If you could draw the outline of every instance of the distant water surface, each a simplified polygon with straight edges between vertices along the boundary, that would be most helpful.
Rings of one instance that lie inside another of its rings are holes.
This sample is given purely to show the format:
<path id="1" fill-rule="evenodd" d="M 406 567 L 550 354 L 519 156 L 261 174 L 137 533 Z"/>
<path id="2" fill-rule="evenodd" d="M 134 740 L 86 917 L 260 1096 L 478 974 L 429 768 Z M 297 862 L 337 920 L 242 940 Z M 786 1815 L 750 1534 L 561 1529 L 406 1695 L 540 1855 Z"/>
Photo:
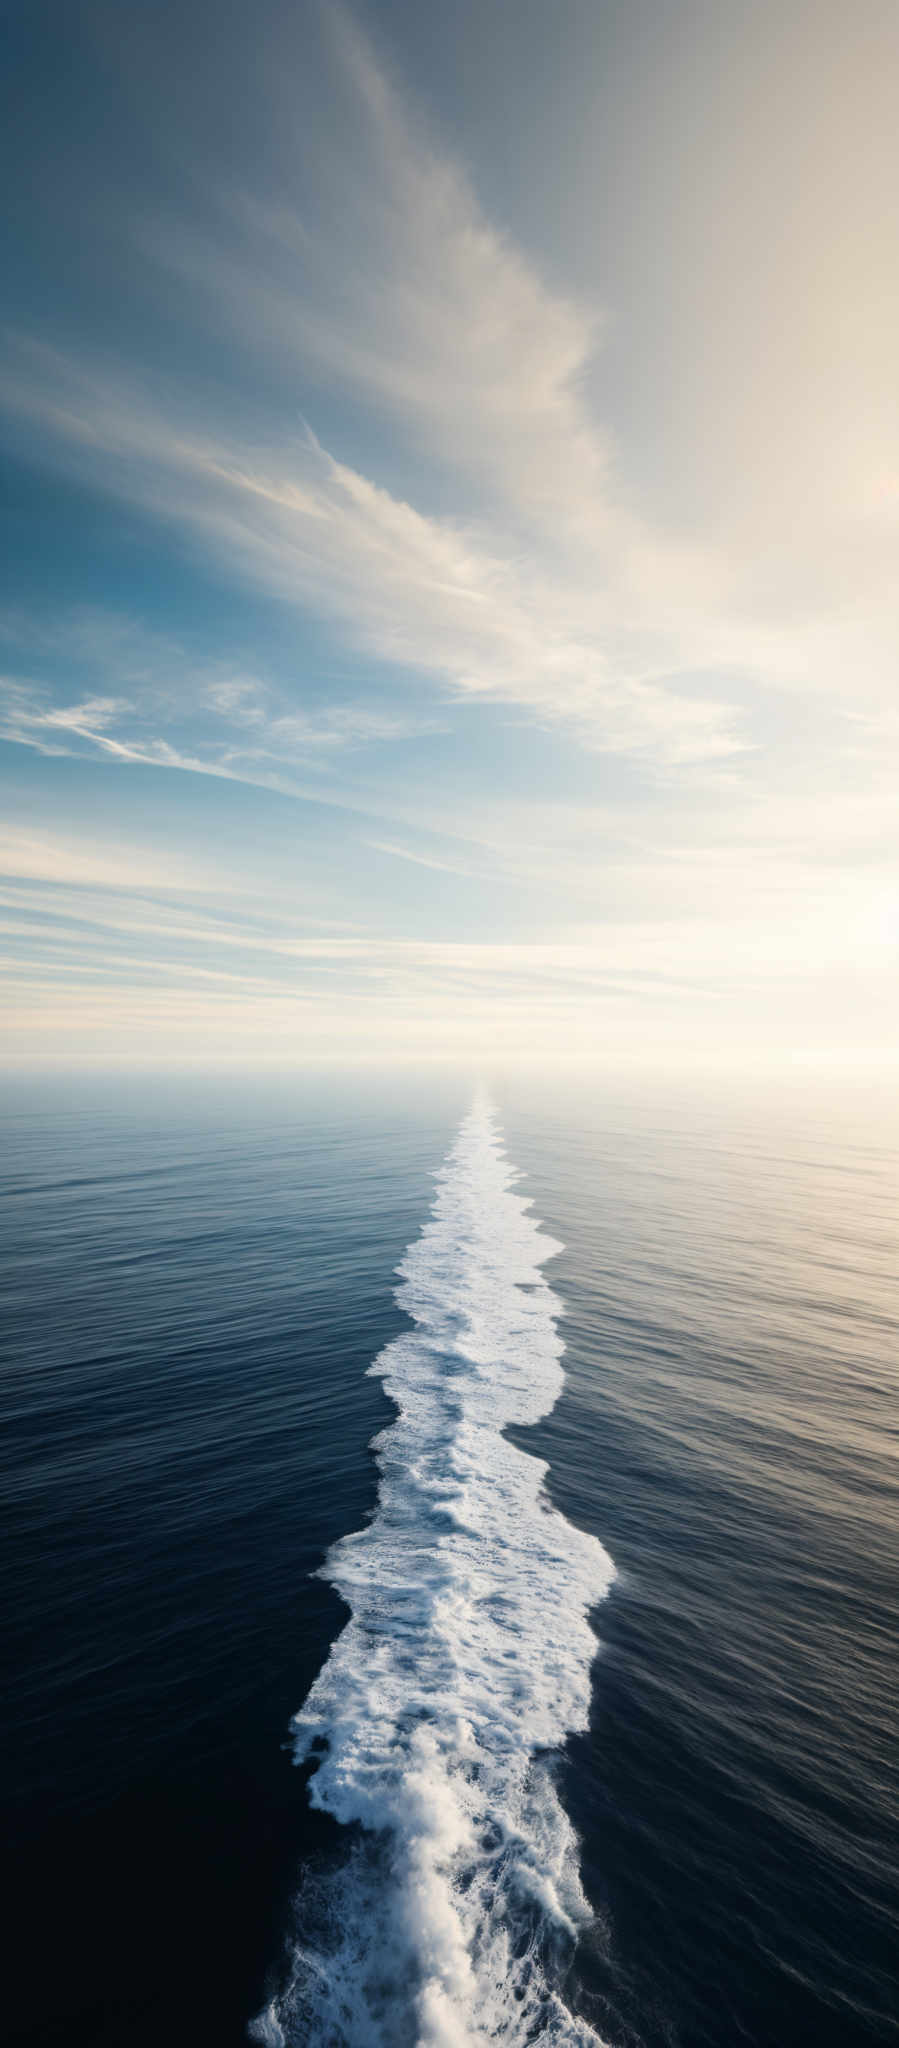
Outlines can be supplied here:
<path id="1" fill-rule="evenodd" d="M 290 1723 L 326 1662 L 348 1610 L 317 1570 L 330 1546 L 370 1524 L 378 1479 L 369 1443 L 397 1413 L 369 1365 L 409 1327 L 394 1271 L 430 1215 L 438 1169 L 471 1102 L 460 1081 L 377 1082 L 328 1076 L 306 1085 L 53 1081 L 4 1101 L 1 1193 L 7 1656 L 14 1673 L 1 1763 L 15 1880 L 2 2038 L 17 2041 L 146 2045 L 177 2037 L 228 2048 L 283 1986 L 315 1885 L 345 1853 L 346 1827 L 315 1811 L 287 1747 Z M 897 1156 L 895 1115 L 866 1090 L 535 1086 L 520 1079 L 491 1091 L 533 1217 L 563 1248 L 543 1269 L 562 1310 L 564 1392 L 538 1423 L 509 1428 L 510 1444 L 548 1463 L 547 1492 L 560 1518 L 611 1557 L 616 1573 L 593 1612 L 600 1643 L 583 1731 L 548 1765 L 578 1838 L 581 1881 L 593 1912 L 558 1983 L 566 2011 L 614 2048 L 787 2048 L 899 2041 L 894 1967 L 899 1939 L 897 1696 Z M 521 2041 L 542 2039 L 539 2020 L 522 2020 Z"/>
<path id="2" fill-rule="evenodd" d="M 738 2043 L 826 2048 L 899 2039 L 899 1654 L 899 1304 L 897 1128 L 893 1102 L 857 1086 L 843 1095 L 807 1084 L 767 1091 L 696 1087 L 683 1096 L 517 1096 L 506 1117 L 510 1145 L 527 1164 L 536 1208 L 567 1247 L 550 1272 L 566 1304 L 567 1384 L 563 1401 L 530 1440 L 550 1462 L 550 1493 L 566 1514 L 603 1534 L 620 1574 L 597 1618 L 601 1640 L 590 1739 L 573 1744 L 566 1779 L 570 1809 L 584 1841 L 583 1875 L 602 1922 L 582 1951 L 584 1975 L 600 1998 L 610 2040 L 716 2048 Z"/>

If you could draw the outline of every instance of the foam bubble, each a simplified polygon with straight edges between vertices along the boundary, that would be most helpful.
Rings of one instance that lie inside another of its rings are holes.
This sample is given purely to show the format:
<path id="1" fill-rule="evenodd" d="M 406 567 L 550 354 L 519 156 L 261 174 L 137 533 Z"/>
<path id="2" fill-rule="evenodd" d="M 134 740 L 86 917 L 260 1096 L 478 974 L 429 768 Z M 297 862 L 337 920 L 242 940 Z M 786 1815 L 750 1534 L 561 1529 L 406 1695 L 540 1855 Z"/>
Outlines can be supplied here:
<path id="1" fill-rule="evenodd" d="M 541 1270 L 559 1246 L 541 1232 L 518 1193 L 488 1104 L 480 1100 L 467 1117 L 439 1175 L 431 1219 L 402 1259 L 397 1297 L 414 1327 L 385 1348 L 372 1367 L 397 1405 L 398 1417 L 375 1441 L 381 1476 L 377 1510 L 369 1526 L 334 1545 L 322 1569 L 352 1611 L 293 1726 L 297 1760 L 318 1760 L 309 1798 L 353 1830 L 351 1849 L 337 1871 L 303 1889 L 290 1983 L 256 2024 L 257 2039 L 311 2048 L 472 2048 L 480 2042 L 532 2042 L 594 2048 L 599 2036 L 565 2007 L 562 1991 L 578 1930 L 591 1916 L 579 1882 L 576 1839 L 557 1795 L 552 1762 L 568 1733 L 586 1726 L 595 1640 L 587 1617 L 615 1576 L 611 1561 L 597 1540 L 571 1527 L 542 1490 L 546 1465 L 504 1439 L 505 1425 L 534 1423 L 551 1409 L 563 1385 L 557 1302 Z"/>

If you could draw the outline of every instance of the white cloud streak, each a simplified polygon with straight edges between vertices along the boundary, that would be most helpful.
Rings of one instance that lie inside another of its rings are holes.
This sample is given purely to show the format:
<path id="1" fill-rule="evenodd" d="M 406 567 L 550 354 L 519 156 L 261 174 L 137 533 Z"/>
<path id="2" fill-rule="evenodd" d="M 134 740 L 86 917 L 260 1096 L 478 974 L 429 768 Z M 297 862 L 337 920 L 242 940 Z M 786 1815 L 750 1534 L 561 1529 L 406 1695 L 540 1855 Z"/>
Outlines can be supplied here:
<path id="1" fill-rule="evenodd" d="M 810 587 L 807 565 L 786 604 L 782 576 L 803 551 L 802 534 L 767 534 L 740 554 L 652 529 L 624 502 L 621 450 L 613 463 L 584 393 L 601 326 L 596 313 L 547 285 L 533 261 L 488 221 L 466 171 L 423 132 L 349 17 L 337 7 L 328 11 L 341 73 L 340 145 L 320 143 L 316 164 L 321 218 L 301 218 L 287 191 L 219 190 L 201 222 L 145 221 L 140 232 L 161 279 L 202 305 L 211 331 L 228 331 L 252 361 L 281 363 L 278 421 L 254 436 L 186 375 L 176 386 L 9 336 L 0 395 L 84 473 L 190 532 L 247 578 L 335 621 L 358 648 L 460 696 L 519 705 L 539 720 L 568 723 L 589 743 L 676 767 L 734 756 L 754 742 L 749 719 L 713 687 L 695 691 L 687 677 L 728 674 L 781 692 L 830 696 L 880 732 L 888 724 L 899 631 L 894 559 L 897 503 L 889 460 L 870 481 L 861 533 L 855 504 L 845 535 L 836 514 L 804 524 L 825 548 L 826 580 Z M 419 473 L 416 503 L 299 430 L 292 389 L 314 390 L 317 377 L 394 421 L 398 437 L 437 466 L 433 479 Z M 452 476 L 460 509 L 453 517 L 426 509 L 436 476 Z M 850 587 L 837 565 L 855 563 Z"/>
<path id="2" fill-rule="evenodd" d="M 672 618 L 673 566 L 665 563 L 666 596 L 662 606 L 647 587 L 610 594 L 597 580 L 597 563 L 551 563 L 494 524 L 429 517 L 325 451 L 307 434 L 284 450 L 183 435 L 173 428 L 163 403 L 151 409 L 141 388 L 114 390 L 109 381 L 86 369 L 27 352 L 27 365 L 0 378 L 0 397 L 78 446 L 80 463 L 97 470 L 108 486 L 189 527 L 240 571 L 277 594 L 332 616 L 361 651 L 429 678 L 462 697 L 519 705 L 546 721 L 569 723 L 590 743 L 678 762 L 721 757 L 742 750 L 734 713 L 723 703 L 678 692 L 667 678 L 712 651 L 706 634 L 701 650 Z M 47 394 L 48 375 L 71 387 L 64 409 Z"/>
<path id="3" fill-rule="evenodd" d="M 848 870 L 837 882 L 807 874 L 778 914 L 776 872 L 741 902 L 728 873 L 698 911 L 694 872 L 683 901 L 606 923 L 575 923 L 548 939 L 415 938 L 341 929 L 300 911 L 286 888 L 281 898 L 234 892 L 227 867 L 214 874 L 177 862 L 177 888 L 165 863 L 129 874 L 112 848 L 81 849 L 81 880 L 72 878 L 66 842 L 34 842 L 25 830 L 0 847 L 1 864 L 12 878 L 0 886 L 5 952 L 0 969 L 8 996 L 4 1043 L 10 1058 L 94 1057 L 131 1019 L 133 1057 L 165 1062 L 184 1052 L 179 1033 L 202 1021 L 205 1054 L 212 1062 L 235 1056 L 281 1057 L 291 1064 L 350 1050 L 364 1016 L 366 1044 L 382 1054 L 412 1040 L 454 1056 L 478 1043 L 540 1058 L 571 1048 L 615 1064 L 659 1046 L 659 1015 L 663 1013 L 666 1054 L 674 1063 L 715 1056 L 725 1040 L 738 1056 L 783 1045 L 784 1011 L 796 1044 L 821 1042 L 814 1028 L 823 1000 L 837 1040 L 888 1049 L 899 990 L 896 956 L 899 893 L 886 873 Z"/>

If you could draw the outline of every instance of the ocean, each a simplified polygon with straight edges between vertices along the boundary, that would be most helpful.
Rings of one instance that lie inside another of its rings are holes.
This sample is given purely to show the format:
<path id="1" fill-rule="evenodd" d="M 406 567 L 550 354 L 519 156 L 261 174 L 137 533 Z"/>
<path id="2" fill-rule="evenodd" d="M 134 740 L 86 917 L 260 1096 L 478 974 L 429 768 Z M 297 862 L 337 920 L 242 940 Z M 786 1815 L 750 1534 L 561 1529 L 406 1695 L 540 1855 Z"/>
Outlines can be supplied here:
<path id="1" fill-rule="evenodd" d="M 872 1087 L 815 1078 L 659 1081 L 321 1073 L 307 1080 L 55 1078 L 5 1092 L 1 1183 L 6 1671 L 2 1772 L 10 1882 L 2 2040 L 144 2048 L 182 2039 L 210 2048 L 459 2048 L 485 2042 L 580 2048 L 845 2048 L 898 2041 L 899 1870 L 896 1106 Z"/>

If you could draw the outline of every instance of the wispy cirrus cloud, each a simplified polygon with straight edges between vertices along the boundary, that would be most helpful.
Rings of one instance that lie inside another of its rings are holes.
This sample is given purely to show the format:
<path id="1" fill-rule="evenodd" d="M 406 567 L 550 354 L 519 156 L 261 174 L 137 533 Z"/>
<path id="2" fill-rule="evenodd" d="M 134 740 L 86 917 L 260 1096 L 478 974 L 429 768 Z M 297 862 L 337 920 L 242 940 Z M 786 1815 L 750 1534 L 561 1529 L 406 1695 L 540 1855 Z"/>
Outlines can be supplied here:
<path id="1" fill-rule="evenodd" d="M 310 227 L 278 196 L 223 189 L 193 227 L 158 219 L 141 230 L 161 282 L 188 292 L 212 331 L 225 327 L 248 357 L 281 361 L 279 386 L 257 417 L 221 404 L 185 367 L 177 379 L 8 335 L 0 401 L 29 420 L 62 462 L 191 534 L 248 581 L 336 622 L 353 647 L 457 697 L 514 704 L 541 720 L 570 725 L 587 743 L 676 764 L 731 754 L 747 745 L 739 715 L 720 695 L 693 692 L 677 678 L 713 656 L 701 611 L 721 570 L 711 557 L 648 531 L 611 491 L 607 447 L 581 391 L 598 332 L 595 315 L 547 286 L 535 265 L 487 220 L 464 169 L 424 137 L 348 17 L 334 13 L 341 87 L 356 143 L 350 156 L 323 145 L 317 163 L 320 216 Z M 322 445 L 298 420 L 289 384 L 298 378 L 312 400 L 323 376 L 395 424 L 396 440 L 417 453 L 415 496 Z M 453 512 L 433 510 L 449 483 Z"/>
<path id="2" fill-rule="evenodd" d="M 0 397 L 29 418 L 62 460 L 190 534 L 249 582 L 336 622 L 352 646 L 457 697 L 515 704 L 539 719 L 568 725 L 587 743 L 675 766 L 738 755 L 754 742 L 743 689 L 730 700 L 712 675 L 791 695 L 819 693 L 844 706 L 850 693 L 877 725 L 889 701 L 899 630 L 887 545 L 894 497 L 881 491 L 862 524 L 805 519 L 828 565 L 810 600 L 808 568 L 796 571 L 794 600 L 785 604 L 781 569 L 804 543 L 794 526 L 775 559 L 768 536 L 734 553 L 713 536 L 689 540 L 639 519 L 586 396 L 586 375 L 600 338 L 597 314 L 547 286 L 534 264 L 487 220 L 466 172 L 422 133 L 349 19 L 334 15 L 346 115 L 352 118 L 353 148 L 318 147 L 319 219 L 307 221 L 278 193 L 222 187 L 195 223 L 147 219 L 140 232 L 162 285 L 187 291 L 210 332 L 224 327 L 249 361 L 280 366 L 266 407 L 220 409 L 186 366 L 179 381 L 9 336 Z M 292 385 L 314 406 L 318 379 L 394 422 L 397 445 L 417 450 L 415 497 L 328 449 L 299 421 Z M 845 563 L 864 539 L 868 570 L 846 591 Z M 454 511 L 434 512 L 448 479 Z"/>
<path id="3" fill-rule="evenodd" d="M 438 713 L 361 699 L 296 707 L 281 687 L 178 644 L 174 639 L 117 614 L 75 611 L 56 619 L 32 622 L 18 614 L 0 618 L 0 640 L 35 663 L 64 660 L 111 690 L 60 704 L 57 691 L 30 675 L 0 674 L 0 737 L 52 757 L 85 750 L 117 760 L 299 790 L 290 773 L 316 774 L 334 757 L 443 730 Z"/>
<path id="4" fill-rule="evenodd" d="M 70 442 L 110 488 L 193 530 L 206 544 L 221 550 L 237 570 L 275 593 L 336 617 L 352 642 L 381 661 L 394 662 L 470 700 L 514 703 L 551 722 L 568 722 L 593 744 L 679 761 L 704 760 L 742 750 L 734 709 L 715 698 L 685 695 L 669 678 L 701 652 L 671 616 L 652 626 L 633 592 L 616 602 L 571 567 L 564 572 L 525 552 L 516 538 L 478 522 L 429 517 L 328 453 L 308 434 L 285 448 L 261 450 L 227 441 L 183 437 L 171 427 L 162 401 L 152 411 L 141 388 L 115 394 L 97 373 L 66 363 L 56 372 L 74 387 L 64 408 L 51 401 L 34 364 L 0 380 L 0 395 Z M 706 634 L 700 650 L 706 660 L 711 650 Z"/>
<path id="5" fill-rule="evenodd" d="M 742 973 L 739 996 L 734 986 L 733 925 L 626 927 L 536 944 L 396 941 L 322 933 L 296 936 L 288 924 L 262 932 L 252 918 L 231 918 L 226 928 L 169 917 L 160 905 L 152 922 L 128 914 L 118 893 L 112 917 L 70 900 L 36 919 L 23 901 L 16 918 L 0 917 L 11 942 L 0 963 L 14 1003 L 3 1037 L 12 1060 L 56 1057 L 106 1063 L 111 1056 L 168 1063 L 202 1040 L 204 1064 L 351 1057 L 362 1053 L 355 1018 L 365 1012 L 365 1056 L 392 1055 L 405 1045 L 431 1057 L 466 1056 L 489 1044 L 492 1056 L 542 1058 L 562 1042 L 571 1061 L 601 1056 L 611 1069 L 659 1053 L 658 1009 L 665 1005 L 665 1065 L 770 1056 L 778 1047 L 771 1025 L 779 1004 L 788 1001 L 800 1029 L 808 1026 L 826 985 L 820 975 L 797 979 L 795 956 L 759 924 L 739 934 Z M 867 978 L 866 1021 L 871 1041 L 887 1050 L 894 982 Z M 860 1024 L 851 988 L 843 988 L 831 1020 L 851 1041 Z M 873 931 L 858 943 L 859 965 L 878 940 Z M 823 928 L 829 909 L 823 901 L 815 911 Z"/>
<path id="6" fill-rule="evenodd" d="M 592 546 L 608 503 L 608 444 L 583 399 L 580 385 L 601 334 L 601 313 L 548 286 L 534 263 L 487 217 L 466 169 L 426 133 L 347 10 L 334 6 L 327 15 L 340 96 L 328 137 L 317 137 L 315 169 L 318 215 L 313 221 L 282 192 L 267 194 L 239 184 L 222 185 L 206 219 L 187 230 L 180 219 L 147 223 L 141 239 L 150 257 L 231 326 L 249 352 L 278 357 L 287 373 L 302 368 L 365 397 L 414 439 L 420 450 L 460 475 L 468 492 L 478 483 L 519 523 L 583 534 Z"/>

